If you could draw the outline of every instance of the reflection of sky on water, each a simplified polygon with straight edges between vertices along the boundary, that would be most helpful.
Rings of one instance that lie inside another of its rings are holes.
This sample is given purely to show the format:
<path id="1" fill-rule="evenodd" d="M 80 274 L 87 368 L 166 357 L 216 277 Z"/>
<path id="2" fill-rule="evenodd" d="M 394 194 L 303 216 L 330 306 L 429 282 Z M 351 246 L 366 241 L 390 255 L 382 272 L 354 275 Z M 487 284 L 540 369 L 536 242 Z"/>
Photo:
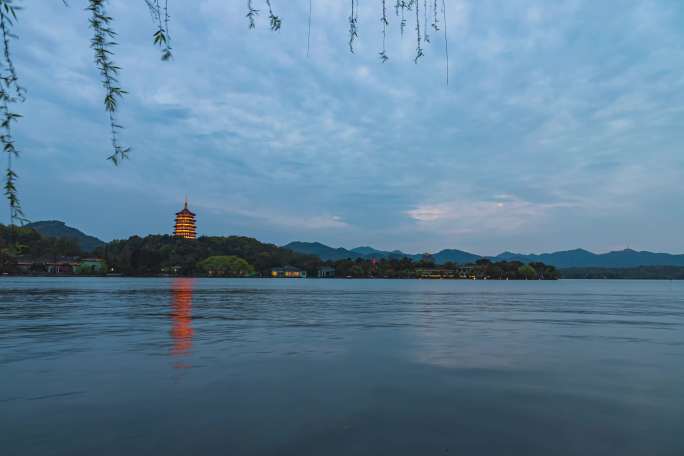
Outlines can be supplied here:
<path id="1" fill-rule="evenodd" d="M 538 283 L 376 280 L 302 281 L 246 279 L 9 278 L 0 282 L 0 447 L 7 454 L 234 454 L 323 455 L 380 454 L 485 454 L 574 455 L 595 454 L 682 454 L 681 424 L 683 363 L 684 283 L 587 281 Z"/>
<path id="2" fill-rule="evenodd" d="M 509 369 L 519 362 L 516 358 L 516 354 L 524 351 L 525 341 L 519 335 L 509 332 L 496 314 L 490 313 L 496 305 L 492 298 L 477 292 L 441 293 L 416 295 L 419 299 L 415 313 L 416 318 L 411 328 L 412 335 L 407 334 L 409 352 L 413 353 L 412 358 L 419 363 L 444 368 L 452 368 Z"/>
<path id="3" fill-rule="evenodd" d="M 668 308 L 674 295 L 669 288 L 652 286 L 648 298 L 623 293 L 602 294 L 598 300 L 594 293 L 578 292 L 579 283 L 565 282 L 559 285 L 539 284 L 537 291 L 522 283 L 509 285 L 506 293 L 472 290 L 449 293 L 421 294 L 416 304 L 415 319 L 408 336 L 408 347 L 413 359 L 419 363 L 445 368 L 525 370 L 529 371 L 542 370 L 558 372 L 568 369 L 613 369 L 617 366 L 634 365 L 636 359 L 641 359 L 639 367 L 655 367 L 648 360 L 647 350 L 655 346 L 668 347 L 676 344 L 677 335 L 670 310 L 655 311 Z M 651 305 L 646 307 L 643 300 L 647 298 Z M 678 308 L 674 315 L 680 315 Z M 495 283 L 492 287 L 503 286 Z"/>

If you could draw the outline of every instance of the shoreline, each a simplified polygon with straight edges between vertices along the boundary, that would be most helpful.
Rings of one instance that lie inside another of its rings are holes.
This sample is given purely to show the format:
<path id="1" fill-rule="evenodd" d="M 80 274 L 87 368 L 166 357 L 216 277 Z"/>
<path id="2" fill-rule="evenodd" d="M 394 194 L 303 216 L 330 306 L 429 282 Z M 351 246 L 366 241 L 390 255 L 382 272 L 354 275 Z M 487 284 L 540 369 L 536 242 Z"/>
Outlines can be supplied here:
<path id="1" fill-rule="evenodd" d="M 555 279 L 495 279 L 497 278 L 486 279 L 440 278 L 394 277 L 336 277 L 320 278 L 316 277 L 300 278 L 278 278 L 267 276 L 255 276 L 251 277 L 237 276 L 226 276 L 194 275 L 190 276 L 170 275 L 159 274 L 155 275 L 137 275 L 115 274 L 94 275 L 58 274 L 12 274 L 2 273 L 0 277 L 10 277 L 15 278 L 19 277 L 36 278 L 133 278 L 142 279 L 151 278 L 222 279 L 255 279 L 289 281 L 328 280 L 394 280 L 439 281 L 470 282 L 545 282 L 582 280 L 605 281 L 682 281 L 682 278 L 657 277 L 640 278 L 624 277 L 562 277 Z"/>

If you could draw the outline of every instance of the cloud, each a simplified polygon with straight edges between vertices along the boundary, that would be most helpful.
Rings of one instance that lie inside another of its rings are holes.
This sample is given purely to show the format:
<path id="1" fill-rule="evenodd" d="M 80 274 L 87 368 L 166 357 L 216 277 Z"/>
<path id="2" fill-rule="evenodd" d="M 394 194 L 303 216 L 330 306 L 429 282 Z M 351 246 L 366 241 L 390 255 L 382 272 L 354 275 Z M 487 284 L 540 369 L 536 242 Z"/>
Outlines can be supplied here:
<path id="1" fill-rule="evenodd" d="M 143 2 L 111 2 L 118 38 L 115 61 L 122 66 L 121 83 L 129 92 L 121 104 L 122 141 L 133 148 L 130 161 L 116 170 L 106 162 L 109 144 L 99 76 L 91 61 L 87 11 L 53 2 L 22 9 L 17 28 L 16 65 L 28 93 L 17 128 L 17 143 L 23 154 L 17 165 L 25 208 L 33 220 L 69 214 L 68 222 L 104 238 L 129 236 L 133 230 L 166 230 L 169 216 L 187 192 L 198 209 L 202 230 L 208 234 L 247 234 L 273 243 L 305 238 L 349 246 L 374 242 L 376 247 L 418 251 L 449 247 L 469 247 L 483 252 L 584 246 L 602 250 L 620 235 L 637 248 L 684 251 L 684 242 L 676 228 L 684 222 L 679 196 L 684 169 L 681 152 L 684 141 L 684 56 L 678 2 L 645 0 L 631 2 L 575 0 L 552 2 L 537 0 L 454 0 L 447 2 L 450 85 L 445 84 L 444 28 L 434 34 L 420 65 L 412 64 L 416 46 L 411 33 L 400 36 L 397 16 L 391 16 L 387 64 L 378 63 L 381 42 L 377 4 L 362 1 L 356 54 L 347 52 L 348 4 L 331 0 L 314 2 L 310 57 L 306 55 L 307 4 L 295 2 L 273 2 L 284 23 L 279 33 L 271 32 L 262 13 L 254 31 L 248 31 L 242 2 L 201 0 L 192 9 L 171 3 L 174 61 L 162 63 L 150 37 L 153 26 Z M 88 204 L 107 209 L 108 217 L 93 217 Z M 137 214 L 135 229 L 115 221 L 127 219 L 129 212 Z M 653 237 L 652 221 L 668 217 Z"/>
<path id="2" fill-rule="evenodd" d="M 575 205 L 568 203 L 535 203 L 523 200 L 510 195 L 499 195 L 489 200 L 479 200 L 471 201 L 461 200 L 432 204 L 423 204 L 413 209 L 406 211 L 406 215 L 416 221 L 422 229 L 438 231 L 443 233 L 460 234 L 478 232 L 484 235 L 495 235 L 499 233 L 516 232 L 523 230 L 531 225 L 539 224 L 555 210 L 571 208 Z"/>

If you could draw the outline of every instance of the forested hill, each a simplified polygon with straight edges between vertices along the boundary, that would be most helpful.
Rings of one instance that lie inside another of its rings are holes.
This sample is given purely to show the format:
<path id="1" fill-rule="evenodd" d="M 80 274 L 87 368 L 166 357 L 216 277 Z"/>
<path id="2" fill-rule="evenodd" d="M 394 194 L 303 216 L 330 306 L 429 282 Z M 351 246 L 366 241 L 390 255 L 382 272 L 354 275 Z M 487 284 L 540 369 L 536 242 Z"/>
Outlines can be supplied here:
<path id="1" fill-rule="evenodd" d="M 35 229 L 28 227 L 10 227 L 0 224 L 0 254 L 5 262 L 7 256 L 16 257 L 20 257 L 28 259 L 53 259 L 59 257 L 73 257 L 85 255 L 80 248 L 78 242 L 72 238 L 64 238 L 44 236 Z"/>
<path id="2" fill-rule="evenodd" d="M 255 239 L 241 236 L 217 237 L 202 236 L 196 240 L 186 240 L 167 235 L 150 235 L 145 237 L 133 236 L 126 240 L 116 240 L 97 250 L 98 255 L 105 259 L 108 265 L 116 272 L 133 275 L 157 274 L 161 272 L 174 272 L 182 274 L 191 274 L 196 272 L 197 265 L 200 261 L 213 256 L 236 256 L 245 260 L 260 274 L 268 274 L 270 268 L 289 265 L 308 270 L 315 270 L 320 261 L 317 257 L 294 252 L 271 244 L 262 243 Z"/>
<path id="3" fill-rule="evenodd" d="M 582 249 L 540 254 L 517 254 L 507 252 L 494 257 L 498 260 L 529 262 L 541 262 L 561 268 L 633 268 L 641 266 L 684 266 L 684 255 L 677 255 L 666 253 L 658 253 L 628 249 L 599 254 Z"/>
<path id="4" fill-rule="evenodd" d="M 66 225 L 63 221 L 52 220 L 48 221 L 39 221 L 27 224 L 25 228 L 32 228 L 45 237 L 70 239 L 75 241 L 83 252 L 92 252 L 97 248 L 103 246 L 105 242 L 93 236 L 88 235 L 77 229 Z"/>
<path id="5" fill-rule="evenodd" d="M 212 256 L 235 256 L 246 260 L 259 275 L 267 274 L 272 267 L 295 266 L 315 275 L 318 267 L 324 264 L 338 268 L 341 276 L 375 276 L 381 272 L 388 277 L 414 275 L 416 268 L 428 268 L 463 265 L 488 261 L 498 263 L 541 264 L 563 268 L 563 277 L 602 278 L 681 278 L 681 269 L 669 269 L 660 267 L 684 267 L 684 255 L 677 255 L 626 250 L 599 255 L 583 250 L 577 250 L 538 255 L 524 255 L 507 252 L 487 258 L 459 250 L 443 250 L 431 255 L 407 255 L 398 251 L 380 251 L 368 246 L 354 249 L 334 249 L 319 243 L 294 243 L 281 247 L 244 236 L 214 237 L 205 236 L 193 241 L 185 240 L 166 235 L 135 236 L 106 244 L 75 229 L 82 236 L 58 236 L 73 229 L 60 222 L 42 222 L 23 227 L 9 228 L 0 224 L 0 259 L 9 265 L 22 261 L 55 261 L 59 259 L 92 256 L 103 258 L 114 272 L 133 275 L 157 274 L 168 272 L 179 274 L 197 274 L 198 263 Z M 82 248 L 78 240 L 91 238 L 101 245 L 92 253 L 89 248 Z M 630 271 L 613 271 L 621 268 L 631 268 Z M 497 273 L 489 271 L 489 276 L 496 277 Z M 375 262 L 386 262 L 376 268 Z M 352 271 L 353 261 L 357 270 Z M 50 225 L 58 230 L 49 230 Z"/>

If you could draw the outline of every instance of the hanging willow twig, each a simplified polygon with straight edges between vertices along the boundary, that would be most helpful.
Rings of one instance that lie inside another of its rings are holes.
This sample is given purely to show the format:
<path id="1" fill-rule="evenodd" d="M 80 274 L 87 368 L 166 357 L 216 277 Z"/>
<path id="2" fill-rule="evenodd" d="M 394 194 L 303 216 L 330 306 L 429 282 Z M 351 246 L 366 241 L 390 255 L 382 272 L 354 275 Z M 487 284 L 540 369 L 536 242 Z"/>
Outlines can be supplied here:
<path id="1" fill-rule="evenodd" d="M 111 26 L 113 19 L 107 14 L 105 5 L 107 0 L 89 0 L 89 5 L 87 9 L 91 14 L 90 21 L 90 28 L 94 31 L 91 40 L 91 47 L 94 52 L 96 66 L 100 72 L 102 85 L 105 89 L 104 105 L 109 117 L 113 153 L 107 158 L 117 165 L 129 156 L 130 148 L 122 146 L 118 139 L 118 132 L 122 127 L 117 123 L 116 116 L 118 108 L 118 100 L 127 92 L 118 86 L 118 74 L 120 69 L 111 59 L 113 46 L 117 44 L 114 40 L 116 33 Z"/>
<path id="2" fill-rule="evenodd" d="M 416 55 L 413 62 L 417 64 L 419 59 L 424 55 L 423 50 L 421 46 L 421 32 L 420 23 L 419 4 L 417 1 L 415 5 L 416 21 L 417 42 Z"/>
<path id="3" fill-rule="evenodd" d="M 282 24 L 282 21 L 279 16 L 275 15 L 273 12 L 271 4 L 271 0 L 266 0 L 267 6 L 268 6 L 269 14 L 270 25 L 272 30 L 275 31 L 279 30 Z"/>
<path id="4" fill-rule="evenodd" d="M 446 84 L 449 85 L 449 61 L 448 38 L 447 32 L 446 13 L 446 9 L 445 0 L 442 0 L 442 11 L 444 24 L 443 27 L 444 31 L 445 49 L 446 71 Z"/>
<path id="5" fill-rule="evenodd" d="M 405 16 L 406 4 L 402 0 L 400 7 L 401 12 L 400 31 L 401 36 L 403 39 L 405 29 L 407 24 L 407 22 Z"/>
<path id="6" fill-rule="evenodd" d="M 428 9 L 427 0 L 424 0 L 423 11 L 424 20 L 423 23 L 423 28 L 424 36 L 423 38 L 426 43 L 430 43 L 430 36 L 428 32 L 429 31 L 428 26 Z"/>
<path id="7" fill-rule="evenodd" d="M 167 34 L 170 35 L 169 28 L 170 17 L 168 11 L 168 0 L 164 0 L 164 28 Z"/>
<path id="8" fill-rule="evenodd" d="M 256 16 L 259 14 L 259 10 L 253 8 L 253 4 L 252 0 L 248 0 L 247 2 L 248 12 L 246 16 L 248 20 L 250 29 L 254 29 L 255 27 Z"/>
<path id="9" fill-rule="evenodd" d="M 170 42 L 170 35 L 168 29 L 169 18 L 168 11 L 168 0 L 164 0 L 164 4 L 162 5 L 159 0 L 144 0 L 157 27 L 157 29 L 153 35 L 153 42 L 161 48 L 161 60 L 166 61 L 172 59 L 172 54 Z"/>
<path id="10" fill-rule="evenodd" d="M 0 44 L 3 48 L 0 57 L 0 144 L 8 159 L 5 174 L 4 192 L 9 203 L 12 222 L 24 220 L 16 189 L 17 174 L 13 170 L 13 160 L 19 155 L 12 132 L 12 126 L 21 116 L 10 109 L 11 105 L 24 99 L 24 92 L 19 84 L 10 49 L 11 40 L 15 36 L 11 33 L 19 8 L 16 0 L 0 0 Z M 100 73 L 105 91 L 104 103 L 110 124 L 113 153 L 107 158 L 117 165 L 129 156 L 130 148 L 120 145 L 118 137 L 121 127 L 117 122 L 118 103 L 126 91 L 119 87 L 117 78 L 120 68 L 112 62 L 116 34 L 111 27 L 113 20 L 106 12 L 107 0 L 88 0 L 89 24 L 93 32 L 90 45 L 94 52 L 96 65 Z M 407 25 L 406 12 L 410 12 L 415 6 L 417 42 L 415 63 L 424 55 L 423 42 L 430 42 L 431 38 L 428 32 L 428 14 L 432 13 L 432 28 L 436 31 L 441 30 L 438 9 L 438 0 L 431 0 L 429 9 L 427 0 L 423 0 L 423 29 L 421 34 L 420 0 L 396 0 L 394 4 L 395 14 L 401 16 L 400 27 L 402 38 Z M 154 44 L 160 46 L 162 60 L 168 60 L 173 56 L 169 28 L 168 0 L 144 0 L 150 11 L 157 29 L 153 35 Z M 351 0 L 351 13 L 349 17 L 349 49 L 353 53 L 358 34 L 359 0 Z M 382 62 L 387 61 L 387 37 L 389 25 L 387 10 L 387 0 L 382 0 L 382 50 L 379 54 Z M 446 81 L 449 85 L 449 48 L 446 18 L 446 0 L 442 0 L 441 8 L 445 45 Z M 279 30 L 283 24 L 281 18 L 273 12 L 271 0 L 265 0 L 268 10 L 271 30 Z M 259 10 L 255 8 L 253 0 L 247 0 L 249 29 L 255 28 Z M 307 43 L 307 56 L 310 56 L 312 9 L 312 0 L 309 0 Z M 68 6 L 67 0 L 62 0 L 63 4 Z"/>
<path id="11" fill-rule="evenodd" d="M 437 1 L 439 0 L 433 0 L 432 13 L 433 11 L 433 19 L 432 26 L 435 31 L 439 31 L 440 29 L 439 25 L 438 12 L 438 6 Z"/>
<path id="12" fill-rule="evenodd" d="M 307 43 L 307 57 L 311 56 L 310 55 L 310 43 L 311 33 L 312 11 L 312 0 L 309 0 L 308 19 Z"/>
<path id="13" fill-rule="evenodd" d="M 7 166 L 5 171 L 4 194 L 8 201 L 10 213 L 10 224 L 15 225 L 27 222 L 18 196 L 16 182 L 18 177 L 13 168 L 13 159 L 19 155 L 12 132 L 12 123 L 17 121 L 22 115 L 10 111 L 10 105 L 20 101 L 24 101 L 24 89 L 19 85 L 16 70 L 12 58 L 10 39 L 15 37 L 10 30 L 17 18 L 16 13 L 18 7 L 14 5 L 12 0 L 0 0 L 0 30 L 3 48 L 2 57 L 2 73 L 0 73 L 0 140 L 3 150 L 7 155 Z"/>
<path id="14" fill-rule="evenodd" d="M 386 52 L 386 43 L 387 29 L 389 25 L 388 16 L 387 18 L 386 0 L 382 0 L 382 16 L 380 20 L 382 25 L 382 51 L 378 54 L 380 55 L 380 59 L 384 64 L 389 58 Z"/>
<path id="15" fill-rule="evenodd" d="M 265 0 L 269 15 L 269 21 L 271 30 L 276 31 L 280 29 L 282 25 L 282 21 L 279 16 L 274 14 L 273 9 L 271 4 L 271 0 Z M 249 29 L 255 29 L 256 25 L 256 18 L 259 14 L 260 11 L 253 6 L 253 0 L 247 0 L 247 13 L 245 17 L 248 19 Z"/>
<path id="16" fill-rule="evenodd" d="M 351 12 L 349 18 L 349 48 L 351 53 L 354 53 L 354 42 L 358 37 L 358 32 L 357 28 L 358 22 L 358 0 L 351 0 Z"/>

